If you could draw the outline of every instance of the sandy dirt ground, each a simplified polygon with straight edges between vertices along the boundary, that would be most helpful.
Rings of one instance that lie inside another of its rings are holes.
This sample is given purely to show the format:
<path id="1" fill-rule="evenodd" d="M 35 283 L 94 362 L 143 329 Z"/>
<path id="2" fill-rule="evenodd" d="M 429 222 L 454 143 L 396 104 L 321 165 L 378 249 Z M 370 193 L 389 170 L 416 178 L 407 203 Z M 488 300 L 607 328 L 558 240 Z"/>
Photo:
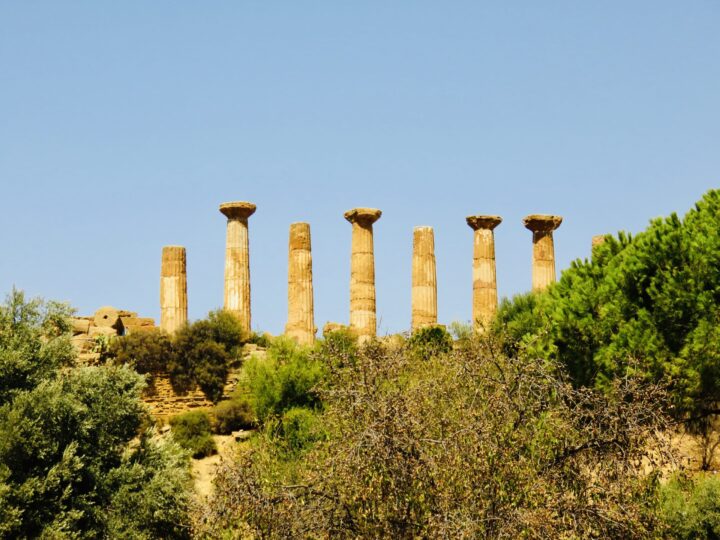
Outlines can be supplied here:
<path id="1" fill-rule="evenodd" d="M 223 459 L 230 460 L 240 445 L 245 444 L 236 442 L 233 436 L 213 435 L 218 449 L 218 453 L 201 459 L 192 459 L 192 473 L 195 484 L 196 491 L 201 498 L 208 498 L 212 493 L 212 482 L 218 467 Z"/>

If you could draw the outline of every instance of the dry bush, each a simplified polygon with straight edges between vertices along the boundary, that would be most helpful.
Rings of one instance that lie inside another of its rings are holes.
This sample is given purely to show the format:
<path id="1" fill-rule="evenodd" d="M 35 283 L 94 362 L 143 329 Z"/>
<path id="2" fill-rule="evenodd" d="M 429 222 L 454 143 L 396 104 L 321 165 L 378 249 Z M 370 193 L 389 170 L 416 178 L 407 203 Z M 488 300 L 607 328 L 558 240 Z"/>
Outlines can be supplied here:
<path id="1" fill-rule="evenodd" d="M 195 518 L 199 537 L 318 538 L 644 538 L 658 534 L 655 516 L 657 472 L 667 457 L 664 442 L 654 435 L 665 430 L 664 393 L 657 386 L 643 386 L 630 379 L 619 380 L 610 394 L 575 389 L 558 374 L 558 366 L 527 357 L 507 358 L 500 353 L 501 347 L 487 338 L 471 340 L 450 354 L 418 362 L 406 349 L 388 350 L 374 342 L 342 358 L 326 358 L 331 378 L 321 391 L 325 407 L 322 419 L 329 436 L 293 463 L 285 463 L 270 443 L 260 444 L 236 463 L 226 465 L 218 477 L 214 499 Z"/>

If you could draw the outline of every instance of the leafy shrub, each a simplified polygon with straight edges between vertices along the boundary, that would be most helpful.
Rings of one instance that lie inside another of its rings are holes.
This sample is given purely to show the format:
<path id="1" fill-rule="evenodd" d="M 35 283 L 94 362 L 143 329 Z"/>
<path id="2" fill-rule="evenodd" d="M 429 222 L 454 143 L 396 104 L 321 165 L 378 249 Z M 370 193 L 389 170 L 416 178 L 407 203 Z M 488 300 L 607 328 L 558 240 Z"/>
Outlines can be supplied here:
<path id="1" fill-rule="evenodd" d="M 203 524 L 212 538 L 241 536 L 235 527 L 242 523 L 242 534 L 249 537 L 314 538 L 646 538 L 659 527 L 653 495 L 658 471 L 644 468 L 650 451 L 662 466 L 664 445 L 652 437 L 668 423 L 657 405 L 664 400 L 662 389 L 630 379 L 615 382 L 610 394 L 574 388 L 557 375 L 559 367 L 531 356 L 506 358 L 492 340 L 484 336 L 471 339 L 460 349 L 419 362 L 410 349 L 384 349 L 381 343 L 361 347 L 356 361 L 331 371 L 319 390 L 323 400 L 323 414 L 312 419 L 312 412 L 292 409 L 279 420 L 282 438 L 258 437 L 257 445 L 221 472 Z M 325 436 L 311 444 L 316 420 Z M 303 448 L 292 458 L 285 449 Z"/>
<path id="2" fill-rule="evenodd" d="M 720 538 L 720 478 L 707 476 L 696 480 L 678 477 L 667 483 L 661 490 L 661 515 L 664 519 L 668 527 L 667 537 L 682 540 L 700 540 Z"/>
<path id="3" fill-rule="evenodd" d="M 171 417 L 170 423 L 173 439 L 182 447 L 190 451 L 194 458 L 199 458 L 211 455 L 217 451 L 216 446 L 211 433 L 211 424 L 209 416 L 206 411 L 194 410 Z"/>
<path id="4" fill-rule="evenodd" d="M 259 346 L 265 348 L 269 347 L 272 341 L 272 339 L 270 335 L 264 332 L 252 332 L 247 341 L 248 342 Z"/>
<path id="5" fill-rule="evenodd" d="M 408 341 L 408 346 L 414 355 L 424 360 L 428 359 L 441 354 L 445 354 L 451 351 L 453 346 L 452 336 L 441 326 L 435 325 L 422 327 L 412 333 Z"/>
<path id="6" fill-rule="evenodd" d="M 234 398 L 219 402 L 213 409 L 213 413 L 215 417 L 215 431 L 219 434 L 226 435 L 241 429 L 251 429 L 254 425 L 254 412 L 252 406 L 246 397 L 235 397 Z"/>
<path id="7" fill-rule="evenodd" d="M 167 365 L 174 355 L 173 345 L 170 337 L 167 333 L 159 331 L 133 333 L 111 341 L 109 354 L 116 365 L 127 365 L 142 374 L 164 371 Z"/>
<path id="8" fill-rule="evenodd" d="M 149 374 L 149 384 L 153 383 L 152 374 L 167 370 L 174 390 L 178 393 L 185 393 L 197 387 L 201 389 L 208 399 L 215 403 L 221 399 L 229 370 L 240 359 L 240 350 L 247 337 L 238 319 L 230 313 L 221 310 L 210 312 L 207 318 L 183 327 L 172 337 L 162 332 L 146 332 L 132 334 L 114 339 L 111 343 L 107 354 L 112 364 L 128 364 L 140 373 Z"/>
<path id="9" fill-rule="evenodd" d="M 173 387 L 176 391 L 181 393 L 189 391 L 197 385 L 212 402 L 217 402 L 222 396 L 230 366 L 237 362 L 240 356 L 240 349 L 246 337 L 243 329 L 237 318 L 229 312 L 221 311 L 212 311 L 206 320 L 200 320 L 179 330 L 174 339 L 176 353 L 169 364 L 168 369 Z"/>
<path id="10" fill-rule="evenodd" d="M 9 401 L 20 391 L 33 388 L 42 380 L 55 376 L 57 368 L 73 364 L 75 353 L 70 341 L 70 325 L 68 317 L 71 311 L 68 306 L 55 302 L 43 302 L 38 299 L 27 301 L 23 292 L 13 289 L 0 309 L 0 405 Z"/>
<path id="11" fill-rule="evenodd" d="M 451 335 L 455 340 L 462 341 L 466 341 L 471 339 L 473 335 L 473 327 L 471 323 L 457 321 L 453 321 L 449 326 L 449 331 Z"/>
<path id="12" fill-rule="evenodd" d="M 285 411 L 293 407 L 301 407 L 316 408 L 321 404 L 316 387 L 326 377 L 327 369 L 321 361 L 310 354 L 307 349 L 299 347 L 294 341 L 284 338 L 275 338 L 268 350 L 266 358 L 252 357 L 246 362 L 245 367 L 252 404 L 259 421 L 263 422 L 271 415 L 279 416 Z"/>
<path id="13" fill-rule="evenodd" d="M 332 361 L 334 366 L 341 367 L 353 363 L 357 360 L 358 350 L 358 342 L 357 338 L 350 329 L 344 328 L 329 332 L 324 337 L 324 339 L 317 342 L 316 347 L 318 354 L 325 362 Z"/>
<path id="14" fill-rule="evenodd" d="M 139 373 L 147 375 L 149 389 L 153 391 L 154 374 L 165 371 L 168 365 L 174 362 L 175 351 L 170 337 L 167 333 L 159 331 L 134 333 L 111 340 L 107 355 L 112 363 L 116 365 L 127 365 Z"/>
<path id="15" fill-rule="evenodd" d="M 189 539 L 188 509 L 191 503 L 192 483 L 186 451 L 170 440 L 154 441 L 150 436 L 143 436 L 137 449 L 132 455 L 125 455 L 120 465 L 108 475 L 108 489 L 112 496 L 108 518 L 107 538 L 124 538 L 143 539 L 160 538 Z"/>
<path id="16" fill-rule="evenodd" d="M 37 301 L 26 302 L 21 294 L 14 290 L 6 305 L 0 306 L 0 538 L 153 538 L 186 539 L 189 535 L 190 477 L 185 453 L 174 444 L 159 442 L 153 433 L 142 429 L 149 417 L 139 394 L 145 384 L 142 377 L 126 367 L 109 366 L 74 368 L 69 366 L 74 355 L 69 338 L 68 309 L 62 305 Z"/>
<path id="17" fill-rule="evenodd" d="M 316 412 L 303 407 L 293 407 L 285 412 L 280 420 L 278 432 L 282 440 L 282 447 L 291 455 L 296 455 L 310 447 L 315 442 L 321 439 L 323 435 L 320 421 Z"/>

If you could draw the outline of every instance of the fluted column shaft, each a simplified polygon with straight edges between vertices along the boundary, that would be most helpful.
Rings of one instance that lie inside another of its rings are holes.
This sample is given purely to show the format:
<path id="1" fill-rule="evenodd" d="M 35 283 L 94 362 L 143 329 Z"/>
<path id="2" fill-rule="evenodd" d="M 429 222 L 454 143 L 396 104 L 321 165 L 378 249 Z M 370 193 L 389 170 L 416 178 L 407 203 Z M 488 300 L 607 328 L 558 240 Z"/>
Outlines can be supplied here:
<path id="1" fill-rule="evenodd" d="M 555 257 L 554 246 L 553 231 L 557 229 L 562 222 L 562 217 L 558 216 L 540 215 L 531 215 L 524 218 L 523 223 L 533 234 L 532 284 L 532 291 L 538 291 L 545 290 L 548 286 L 556 281 Z"/>
<path id="2" fill-rule="evenodd" d="M 187 293 L 186 250 L 181 246 L 164 246 L 162 252 L 160 294 L 161 320 L 160 327 L 167 332 L 172 334 L 187 323 L 188 314 Z"/>
<path id="3" fill-rule="evenodd" d="M 345 217 L 352 225 L 351 264 L 350 305 L 350 325 L 362 342 L 375 336 L 377 331 L 375 276 L 373 231 L 373 224 L 381 215 L 380 210 L 360 208 L 351 210 L 345 213 Z"/>
<path id="4" fill-rule="evenodd" d="M 466 217 L 467 224 L 474 230 L 473 247 L 473 298 L 472 315 L 474 328 L 479 331 L 486 329 L 496 314 L 498 302 L 496 275 L 496 263 L 494 239 L 494 230 L 503 220 L 498 216 L 478 215 Z"/>
<path id="5" fill-rule="evenodd" d="M 224 292 L 224 309 L 236 315 L 247 332 L 251 330 L 251 297 L 249 255 L 248 217 L 255 211 L 255 205 L 243 202 L 221 204 L 220 211 L 228 217 L 227 226 Z"/>
<path id="6" fill-rule="evenodd" d="M 314 342 L 316 330 L 314 319 L 313 287 L 310 224 L 306 223 L 294 223 L 290 225 L 289 242 L 288 281 L 288 318 L 285 330 L 286 335 L 294 339 L 300 344 L 309 345 Z"/>
<path id="7" fill-rule="evenodd" d="M 533 253 L 532 276 L 532 290 L 543 290 L 556 281 L 556 275 L 554 251 L 554 242 L 552 233 L 544 232 L 533 232 Z"/>
<path id="8" fill-rule="evenodd" d="M 415 227 L 413 234 L 412 282 L 411 301 L 411 327 L 413 331 L 423 326 L 437 324 L 437 291 L 436 262 L 434 250 L 434 232 L 432 227 Z"/>

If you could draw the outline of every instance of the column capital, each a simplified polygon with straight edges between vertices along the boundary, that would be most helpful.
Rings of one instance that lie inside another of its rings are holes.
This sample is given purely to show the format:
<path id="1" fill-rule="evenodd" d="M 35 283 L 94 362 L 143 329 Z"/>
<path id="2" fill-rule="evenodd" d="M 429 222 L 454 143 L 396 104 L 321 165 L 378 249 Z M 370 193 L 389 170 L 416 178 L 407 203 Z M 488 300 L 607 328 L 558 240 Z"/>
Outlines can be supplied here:
<path id="1" fill-rule="evenodd" d="M 466 221 L 468 225 L 474 230 L 485 229 L 492 230 L 496 227 L 502 222 L 502 217 L 495 215 L 475 215 L 466 217 Z"/>
<path id="2" fill-rule="evenodd" d="M 225 215 L 229 219 L 245 219 L 251 216 L 256 211 L 256 205 L 252 203 L 244 201 L 235 201 L 231 202 L 227 202 L 220 204 L 219 211 Z"/>
<path id="3" fill-rule="evenodd" d="M 358 223 L 362 225 L 371 225 L 381 217 L 382 213 L 380 209 L 366 208 L 354 208 L 344 213 L 344 218 L 351 223 Z"/>
<path id="4" fill-rule="evenodd" d="M 537 214 L 532 214 L 523 218 L 523 224 L 526 228 L 535 233 L 549 233 L 555 230 L 559 227 L 563 220 L 562 216 Z"/>

